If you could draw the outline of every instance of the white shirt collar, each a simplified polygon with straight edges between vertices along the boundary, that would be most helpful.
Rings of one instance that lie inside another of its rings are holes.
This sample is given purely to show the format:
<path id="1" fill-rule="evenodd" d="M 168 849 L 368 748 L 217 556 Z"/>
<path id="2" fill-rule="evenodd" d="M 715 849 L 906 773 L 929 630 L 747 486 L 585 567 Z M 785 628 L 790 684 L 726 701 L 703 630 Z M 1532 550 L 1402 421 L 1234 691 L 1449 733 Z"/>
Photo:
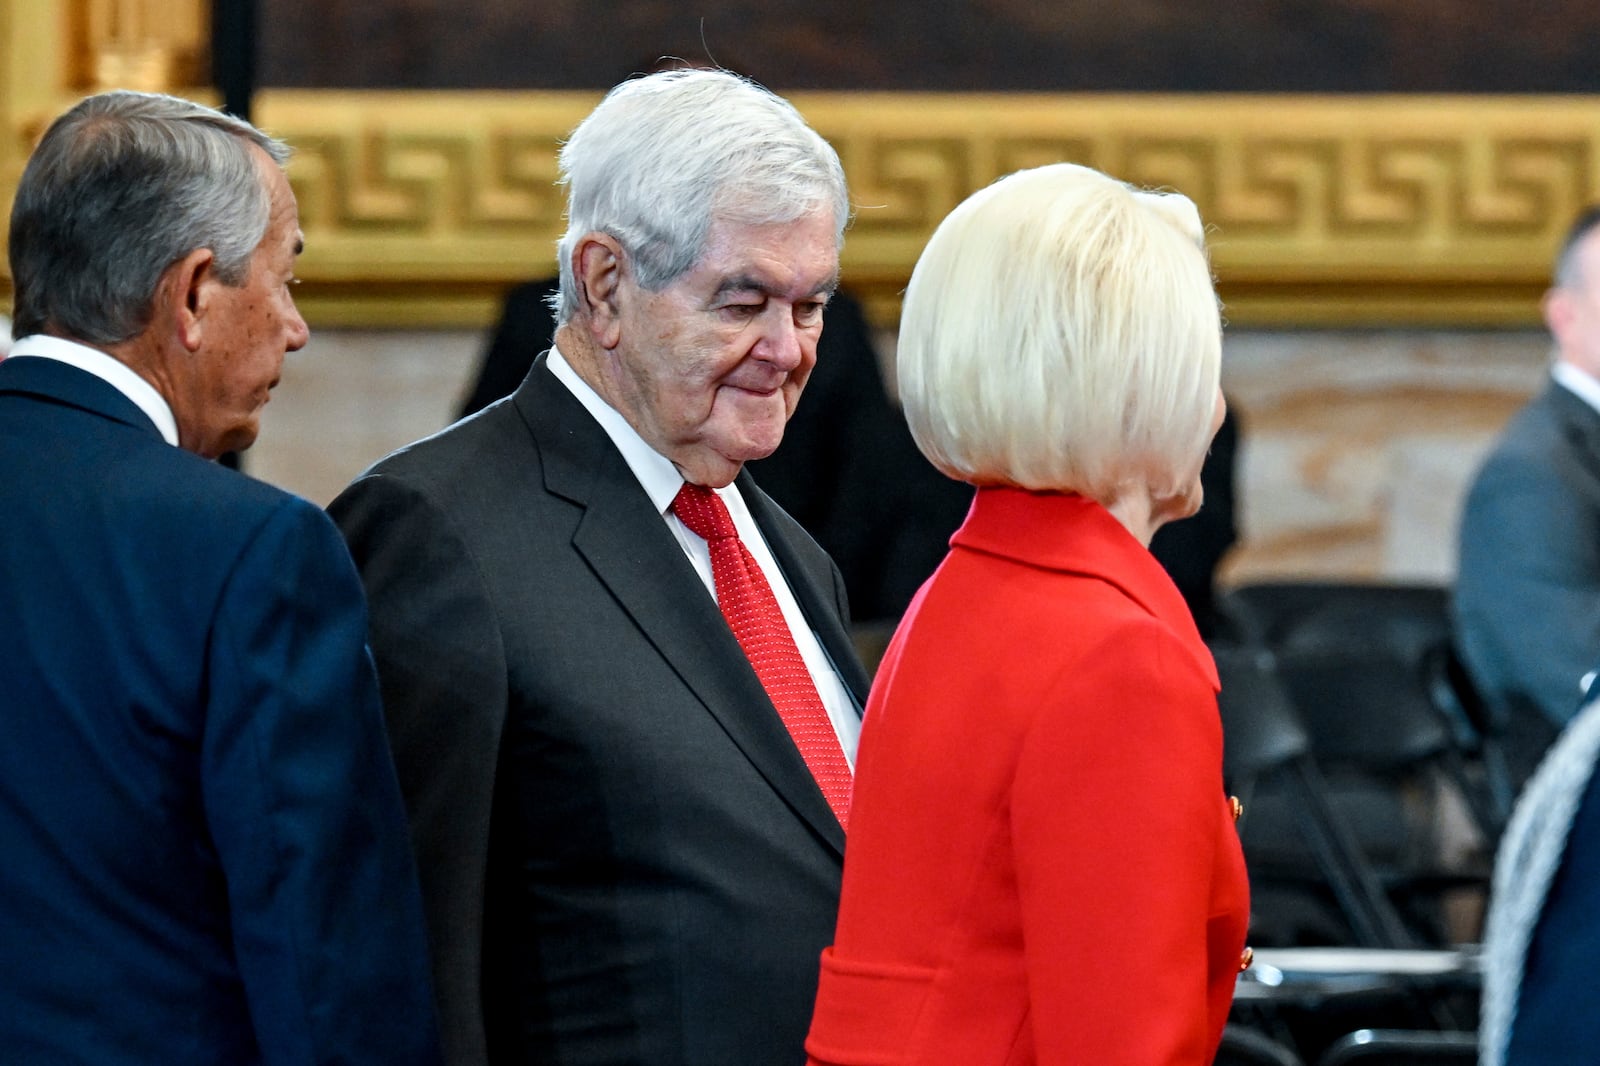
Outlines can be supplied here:
<path id="1" fill-rule="evenodd" d="M 168 444 L 178 446 L 178 430 L 171 408 L 155 388 L 130 367 L 106 353 L 79 343 L 43 334 L 33 334 L 15 341 L 7 358 L 32 357 L 46 358 L 67 364 L 104 380 L 148 415 Z"/>
<path id="2" fill-rule="evenodd" d="M 1551 373 L 1553 379 L 1600 413 L 1600 381 L 1574 366 L 1558 359 L 1552 366 Z"/>
<path id="3" fill-rule="evenodd" d="M 601 426 L 619 450 L 633 474 L 644 489 L 659 513 L 666 514 L 685 480 L 671 461 L 652 448 L 620 413 L 608 404 L 572 367 L 556 347 L 552 346 L 547 357 L 547 367 L 572 393 Z"/>

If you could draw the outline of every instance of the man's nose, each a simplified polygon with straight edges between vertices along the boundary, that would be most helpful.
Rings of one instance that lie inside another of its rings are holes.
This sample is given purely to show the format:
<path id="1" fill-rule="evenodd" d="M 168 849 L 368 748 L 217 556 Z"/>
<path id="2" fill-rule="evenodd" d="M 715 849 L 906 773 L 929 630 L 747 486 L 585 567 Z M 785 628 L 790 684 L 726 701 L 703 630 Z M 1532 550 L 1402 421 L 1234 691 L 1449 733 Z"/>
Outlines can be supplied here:
<path id="1" fill-rule="evenodd" d="M 289 319 L 286 323 L 287 340 L 286 347 L 288 351 L 297 351 L 304 347 L 309 339 L 309 328 L 297 306 L 291 303 Z"/>
<path id="2" fill-rule="evenodd" d="M 771 309 L 763 322 L 763 335 L 757 345 L 755 355 L 786 371 L 790 371 L 798 367 L 804 359 L 802 331 L 795 323 L 793 309 L 780 306 Z"/>

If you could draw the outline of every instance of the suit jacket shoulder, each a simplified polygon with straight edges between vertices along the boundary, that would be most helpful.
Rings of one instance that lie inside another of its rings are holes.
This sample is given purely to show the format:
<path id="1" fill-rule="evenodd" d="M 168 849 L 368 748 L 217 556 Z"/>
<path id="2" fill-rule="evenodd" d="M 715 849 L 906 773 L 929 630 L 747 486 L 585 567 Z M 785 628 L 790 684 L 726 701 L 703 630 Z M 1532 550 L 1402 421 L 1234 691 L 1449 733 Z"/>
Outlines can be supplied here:
<path id="1" fill-rule="evenodd" d="M 364 640 L 366 615 L 352 565 L 329 521 L 310 503 L 169 446 L 137 407 L 95 376 L 51 360 L 20 358 L 0 367 L 0 556 L 9 586 L 0 606 L 0 702 L 26 741 L 0 746 L 0 843 L 9 859 L 0 878 L 3 909 L 33 918 L 0 938 L 0 968 L 19 977 L 0 986 L 0 1046 L 26 1060 L 57 1061 L 103 1055 L 109 1033 L 128 1057 L 178 1064 L 336 1058 L 351 1061 L 432 1063 L 436 1047 L 415 878 Z M 101 986 L 120 989 L 100 1003 L 94 1029 L 52 1012 Z"/>

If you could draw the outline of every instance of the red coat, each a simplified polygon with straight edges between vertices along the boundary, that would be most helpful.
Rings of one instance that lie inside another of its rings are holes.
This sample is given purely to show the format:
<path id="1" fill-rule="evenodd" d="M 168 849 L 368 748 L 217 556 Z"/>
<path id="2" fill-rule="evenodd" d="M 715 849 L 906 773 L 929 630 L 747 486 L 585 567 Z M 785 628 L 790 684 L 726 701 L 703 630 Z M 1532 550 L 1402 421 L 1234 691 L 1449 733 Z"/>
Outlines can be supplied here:
<path id="1" fill-rule="evenodd" d="M 915 599 L 883 661 L 867 708 L 851 814 L 836 942 L 824 952 L 817 1008 L 806 1046 L 814 1066 L 1026 1066 L 1030 1064 L 1209 1064 L 1218 1046 L 1240 964 L 1249 911 L 1245 866 L 1221 778 L 1222 736 L 1215 698 L 1218 676 L 1181 597 L 1153 557 L 1103 507 L 1081 497 L 984 488 L 943 564 Z"/>

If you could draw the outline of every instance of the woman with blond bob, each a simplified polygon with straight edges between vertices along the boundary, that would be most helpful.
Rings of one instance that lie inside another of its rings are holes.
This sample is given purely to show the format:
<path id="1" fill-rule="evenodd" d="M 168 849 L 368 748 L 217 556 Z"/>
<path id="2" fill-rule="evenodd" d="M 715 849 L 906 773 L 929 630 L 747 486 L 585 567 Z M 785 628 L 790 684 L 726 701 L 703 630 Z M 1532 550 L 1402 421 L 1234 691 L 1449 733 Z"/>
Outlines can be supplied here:
<path id="1" fill-rule="evenodd" d="M 1146 548 L 1155 529 L 1200 507 L 1200 464 L 1221 420 L 1219 315 L 1196 206 L 1181 195 L 1140 191 L 1086 167 L 1062 164 L 1015 173 L 968 198 L 938 227 L 917 265 L 903 304 L 898 373 L 906 416 L 920 447 L 942 471 L 978 486 L 973 506 L 946 559 L 911 604 L 878 671 L 862 733 L 836 941 L 826 952 L 808 1049 L 812 1065 L 1210 1064 L 1219 1042 L 1244 949 L 1249 895 L 1230 802 L 1223 792 L 1216 670 L 1178 591 Z"/>

